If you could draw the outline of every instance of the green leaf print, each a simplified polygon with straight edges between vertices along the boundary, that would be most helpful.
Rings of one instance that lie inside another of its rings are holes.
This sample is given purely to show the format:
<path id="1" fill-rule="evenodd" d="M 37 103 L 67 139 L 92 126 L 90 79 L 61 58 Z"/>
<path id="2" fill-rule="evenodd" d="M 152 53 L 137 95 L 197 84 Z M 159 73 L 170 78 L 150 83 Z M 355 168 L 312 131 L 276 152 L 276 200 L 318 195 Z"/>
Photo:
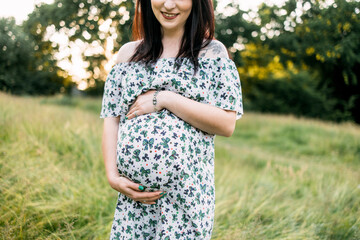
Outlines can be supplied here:
<path id="1" fill-rule="evenodd" d="M 181 220 L 185 223 L 189 222 L 189 220 L 184 213 L 183 215 L 182 213 L 182 217 Z"/>
<path id="2" fill-rule="evenodd" d="M 133 94 L 134 96 L 134 92 L 135 93 L 133 89 L 129 88 L 127 90 L 127 94 L 130 98 Z"/>
<path id="3" fill-rule="evenodd" d="M 182 169 L 180 176 L 182 180 L 187 180 L 189 178 L 189 174 L 188 174 L 183 170 Z"/>
<path id="4" fill-rule="evenodd" d="M 197 204 L 200 204 L 200 198 L 201 194 L 199 193 L 197 193 L 196 196 L 195 200 Z"/>
<path id="5" fill-rule="evenodd" d="M 158 220 L 154 220 L 150 219 L 149 221 L 149 225 L 153 227 L 156 227 L 157 221 Z"/>
<path id="6" fill-rule="evenodd" d="M 134 220 L 135 216 L 135 213 L 134 213 L 130 211 L 128 213 L 129 220 Z"/>
<path id="7" fill-rule="evenodd" d="M 174 209 L 178 211 L 180 207 L 178 207 L 180 206 L 176 203 L 173 204 Z"/>
<path id="8" fill-rule="evenodd" d="M 201 152 L 201 149 L 198 147 L 195 148 L 195 153 L 198 154 L 202 153 Z"/>
<path id="9" fill-rule="evenodd" d="M 216 89 L 217 91 L 218 89 L 218 91 L 222 89 L 224 85 L 225 84 L 219 81 L 217 84 Z"/>
<path id="10" fill-rule="evenodd" d="M 134 125 L 134 131 L 137 133 L 141 128 L 141 126 L 140 125 L 136 125 L 135 127 Z"/>
<path id="11" fill-rule="evenodd" d="M 148 147 L 153 148 L 154 140 L 154 138 L 152 138 L 148 140 L 146 139 L 143 140 L 143 145 L 145 146 L 145 150 L 148 150 Z"/>
<path id="12" fill-rule="evenodd" d="M 199 217 L 202 221 L 204 219 L 205 215 L 204 211 L 203 213 L 201 209 L 199 213 Z"/>
<path id="13" fill-rule="evenodd" d="M 180 194 L 178 192 L 177 197 L 177 199 L 176 200 L 182 204 L 186 203 L 185 202 L 185 198 L 182 198 Z"/>
<path id="14" fill-rule="evenodd" d="M 204 80 L 205 79 L 207 75 L 205 71 L 204 70 L 200 70 L 200 75 L 202 80 Z"/>
<path id="15" fill-rule="evenodd" d="M 140 81 L 138 85 L 138 89 L 140 90 L 144 88 L 144 87 L 148 84 L 142 81 Z"/>
<path id="16" fill-rule="evenodd" d="M 139 149 L 137 149 L 133 151 L 133 155 L 134 154 L 132 158 L 135 159 L 136 162 L 140 162 L 140 156 L 139 156 L 141 152 Z"/>
<path id="17" fill-rule="evenodd" d="M 184 125 L 184 129 L 186 130 L 190 130 L 191 129 L 191 125 L 189 123 L 185 122 L 183 123 Z"/>
<path id="18" fill-rule="evenodd" d="M 172 79 L 171 80 L 171 84 L 174 88 L 175 86 L 175 89 L 178 89 L 179 86 L 181 86 L 181 81 L 176 81 L 176 79 L 174 78 Z"/>
<path id="19" fill-rule="evenodd" d="M 198 93 L 196 96 L 196 101 L 200 101 L 199 102 L 204 100 L 205 98 L 200 95 L 202 94 Z"/>
<path id="20" fill-rule="evenodd" d="M 142 232 L 143 237 L 146 238 L 150 236 L 150 233 Z"/>
<path id="21" fill-rule="evenodd" d="M 167 137 L 165 138 L 161 138 L 162 142 L 160 143 L 164 148 L 168 148 L 169 150 L 169 146 L 168 143 L 169 143 L 171 139 Z"/>
<path id="22" fill-rule="evenodd" d="M 141 172 L 141 176 L 145 175 L 147 178 L 150 173 L 150 169 L 146 169 L 143 167 L 141 167 L 140 172 Z"/>
<path id="23" fill-rule="evenodd" d="M 109 110 L 114 111 L 116 107 L 116 104 L 112 104 L 109 102 L 107 107 L 108 109 Z"/>
<path id="24" fill-rule="evenodd" d="M 131 154 L 131 151 L 130 153 L 129 149 L 133 149 L 135 147 L 132 145 L 127 145 L 126 143 L 125 148 L 125 155 L 127 156 Z"/>
<path id="25" fill-rule="evenodd" d="M 160 184 L 156 183 L 154 183 L 149 187 L 155 189 L 160 189 Z"/>
<path id="26" fill-rule="evenodd" d="M 148 134 L 147 130 L 144 130 L 139 133 L 143 135 L 143 137 L 147 137 L 147 132 Z"/>
<path id="27" fill-rule="evenodd" d="M 154 170 L 158 170 L 159 163 L 158 165 L 158 163 L 154 163 L 152 169 Z"/>
<path id="28" fill-rule="evenodd" d="M 191 79 L 191 84 L 192 84 L 194 88 L 198 88 L 198 87 L 197 83 L 198 79 L 194 77 Z"/>
<path id="29" fill-rule="evenodd" d="M 205 184 L 200 184 L 200 188 L 202 193 L 205 194 L 206 193 L 206 189 L 207 185 Z"/>
<path id="30" fill-rule="evenodd" d="M 173 160 L 177 159 L 178 155 L 175 150 L 173 150 L 171 155 L 168 157 L 172 160 Z"/>
<path id="31" fill-rule="evenodd" d="M 132 227 L 131 226 L 127 226 L 126 233 L 130 234 L 132 231 Z"/>
<path id="32" fill-rule="evenodd" d="M 231 95 L 230 94 L 229 99 L 230 103 L 233 104 L 235 103 L 235 98 Z"/>

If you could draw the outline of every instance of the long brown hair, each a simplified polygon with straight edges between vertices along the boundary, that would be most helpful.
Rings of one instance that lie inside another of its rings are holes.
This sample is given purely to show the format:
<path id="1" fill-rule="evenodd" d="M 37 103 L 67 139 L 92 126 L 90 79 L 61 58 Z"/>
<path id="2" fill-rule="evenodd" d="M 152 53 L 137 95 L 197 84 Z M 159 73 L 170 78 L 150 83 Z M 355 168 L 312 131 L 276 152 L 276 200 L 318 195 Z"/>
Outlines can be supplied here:
<path id="1" fill-rule="evenodd" d="M 192 10 L 185 24 L 185 30 L 181 42 L 180 49 L 175 59 L 176 61 L 181 59 L 181 63 L 176 65 L 178 70 L 184 58 L 190 59 L 194 66 L 194 75 L 197 71 L 199 66 L 198 57 L 200 50 L 208 45 L 214 37 L 214 12 L 212 0 L 192 0 Z M 163 47 L 161 39 L 161 26 L 154 14 L 151 7 L 151 0 L 137 0 L 135 10 L 135 14 L 132 29 L 132 34 L 133 40 L 142 40 L 137 47 L 130 61 L 143 61 L 147 64 L 158 60 L 163 51 Z"/>

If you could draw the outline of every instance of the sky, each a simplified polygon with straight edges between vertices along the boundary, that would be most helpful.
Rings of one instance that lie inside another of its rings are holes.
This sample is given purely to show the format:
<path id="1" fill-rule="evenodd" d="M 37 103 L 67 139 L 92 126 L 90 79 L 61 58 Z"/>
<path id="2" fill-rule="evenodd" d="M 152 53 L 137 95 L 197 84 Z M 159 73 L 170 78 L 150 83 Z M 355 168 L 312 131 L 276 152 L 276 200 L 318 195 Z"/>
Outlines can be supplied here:
<path id="1" fill-rule="evenodd" d="M 19 25 L 23 20 L 27 19 L 27 15 L 33 11 L 35 4 L 42 2 L 48 3 L 52 3 L 54 0 L 10 0 L 12 1 L 6 0 L 0 0 L 1 5 L 0 12 L 0 17 L 5 17 L 14 16 Z M 240 4 L 240 8 L 244 10 L 248 10 L 249 8 L 253 9 L 261 3 L 264 2 L 271 3 L 280 4 L 284 2 L 284 0 L 237 0 Z M 219 0 L 219 4 L 224 5 L 230 0 Z"/>

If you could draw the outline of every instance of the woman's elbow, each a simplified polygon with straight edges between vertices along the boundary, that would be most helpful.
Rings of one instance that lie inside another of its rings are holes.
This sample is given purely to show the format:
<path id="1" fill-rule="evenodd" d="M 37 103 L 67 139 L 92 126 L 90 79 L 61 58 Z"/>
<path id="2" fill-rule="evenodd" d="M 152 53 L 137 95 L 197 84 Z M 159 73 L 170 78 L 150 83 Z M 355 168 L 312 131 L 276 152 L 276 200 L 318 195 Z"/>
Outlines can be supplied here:
<path id="1" fill-rule="evenodd" d="M 227 137 L 231 137 L 235 130 L 236 124 L 236 112 L 231 110 L 224 110 L 227 112 L 228 116 L 228 120 L 226 125 L 226 129 L 224 133 L 224 136 Z"/>
<path id="2" fill-rule="evenodd" d="M 233 124 L 229 124 L 226 130 L 227 131 L 225 131 L 223 136 L 227 137 L 231 137 L 235 130 L 235 123 L 231 123 Z"/>
<path id="3" fill-rule="evenodd" d="M 236 124 L 236 117 L 232 110 L 228 112 L 228 117 L 226 121 L 225 122 L 227 123 L 222 125 L 222 133 L 219 135 L 226 137 L 231 137 L 235 130 Z"/>

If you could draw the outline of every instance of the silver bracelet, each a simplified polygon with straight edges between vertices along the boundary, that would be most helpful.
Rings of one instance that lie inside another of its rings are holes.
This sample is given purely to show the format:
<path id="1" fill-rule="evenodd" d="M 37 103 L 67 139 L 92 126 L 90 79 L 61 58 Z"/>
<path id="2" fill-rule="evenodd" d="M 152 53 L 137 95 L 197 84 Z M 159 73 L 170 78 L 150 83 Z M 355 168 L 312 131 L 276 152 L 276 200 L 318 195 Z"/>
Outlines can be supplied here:
<path id="1" fill-rule="evenodd" d="M 154 94 L 153 101 L 153 103 L 155 111 L 159 111 L 156 107 L 157 101 L 156 97 L 157 95 L 160 91 L 161 90 L 157 90 Z"/>

